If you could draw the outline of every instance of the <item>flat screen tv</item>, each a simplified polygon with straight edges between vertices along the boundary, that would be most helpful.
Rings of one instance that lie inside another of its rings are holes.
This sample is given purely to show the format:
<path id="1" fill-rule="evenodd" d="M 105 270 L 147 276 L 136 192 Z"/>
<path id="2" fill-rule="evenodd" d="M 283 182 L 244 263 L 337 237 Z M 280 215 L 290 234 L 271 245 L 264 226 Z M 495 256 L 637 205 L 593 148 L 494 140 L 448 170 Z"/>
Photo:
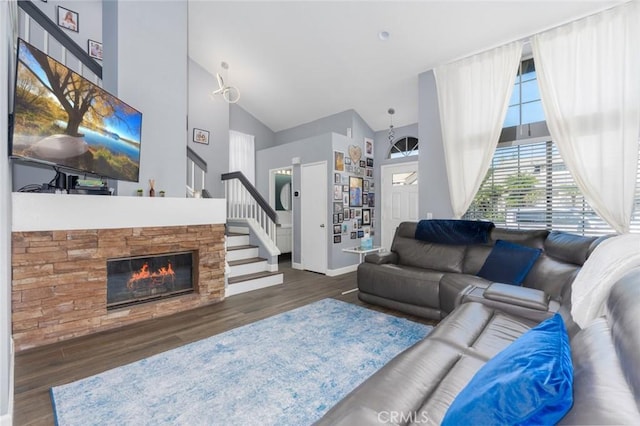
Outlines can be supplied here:
<path id="1" fill-rule="evenodd" d="M 17 58 L 16 78 L 10 157 L 53 165 L 99 176 L 128 181 L 138 181 L 140 156 L 142 116 L 140 112 L 23 40 L 19 40 Z"/>

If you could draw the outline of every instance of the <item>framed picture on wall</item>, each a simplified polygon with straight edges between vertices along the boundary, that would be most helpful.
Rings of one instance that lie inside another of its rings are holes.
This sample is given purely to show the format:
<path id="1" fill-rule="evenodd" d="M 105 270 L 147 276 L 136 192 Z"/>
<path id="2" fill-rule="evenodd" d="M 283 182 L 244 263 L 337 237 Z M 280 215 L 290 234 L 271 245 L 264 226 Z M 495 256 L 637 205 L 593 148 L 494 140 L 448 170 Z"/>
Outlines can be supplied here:
<path id="1" fill-rule="evenodd" d="M 372 158 L 366 158 L 366 161 L 367 167 L 373 167 L 374 163 L 374 159 Z"/>
<path id="2" fill-rule="evenodd" d="M 334 244 L 336 244 L 341 243 L 341 235 L 334 235 Z"/>
<path id="3" fill-rule="evenodd" d="M 96 59 L 101 60 L 103 59 L 103 48 L 102 43 L 89 39 L 88 42 L 88 52 L 89 56 Z"/>
<path id="4" fill-rule="evenodd" d="M 79 32 L 79 17 L 78 13 L 58 5 L 57 10 L 57 22 L 59 26 L 74 32 Z"/>
<path id="5" fill-rule="evenodd" d="M 368 193 L 363 193 L 362 197 L 363 205 L 368 205 Z"/>
<path id="6" fill-rule="evenodd" d="M 334 151 L 334 170 L 339 171 L 344 171 L 344 164 L 345 166 L 344 159 L 344 152 Z"/>
<path id="7" fill-rule="evenodd" d="M 334 200 L 342 200 L 343 197 L 341 196 L 343 195 L 342 186 L 340 185 L 334 185 Z"/>
<path id="8" fill-rule="evenodd" d="M 350 187 L 349 196 L 349 207 L 362 207 L 363 203 L 362 197 L 363 191 L 363 178 L 351 176 L 349 179 L 349 189 Z"/>
<path id="9" fill-rule="evenodd" d="M 363 183 L 363 191 L 365 192 L 369 192 L 370 186 L 370 181 L 368 180 L 364 180 Z"/>
<path id="10" fill-rule="evenodd" d="M 339 224 L 337 224 L 333 226 L 333 233 L 336 234 L 341 234 L 341 232 L 342 226 Z"/>
<path id="11" fill-rule="evenodd" d="M 342 178 L 340 173 L 334 173 L 334 183 L 337 184 L 341 184 Z"/>
<path id="12" fill-rule="evenodd" d="M 334 202 L 333 205 L 333 212 L 334 214 L 343 213 L 343 205 L 342 201 L 340 202 Z"/>
<path id="13" fill-rule="evenodd" d="M 365 225 L 369 225 L 371 224 L 370 209 L 363 209 L 362 212 L 362 224 Z"/>
<path id="14" fill-rule="evenodd" d="M 365 150 L 365 155 L 368 156 L 373 156 L 374 150 L 374 142 L 372 139 L 368 138 L 364 138 Z"/>
<path id="15" fill-rule="evenodd" d="M 210 132 L 202 129 L 194 128 L 193 131 L 193 142 L 204 144 L 209 144 L 209 142 Z"/>

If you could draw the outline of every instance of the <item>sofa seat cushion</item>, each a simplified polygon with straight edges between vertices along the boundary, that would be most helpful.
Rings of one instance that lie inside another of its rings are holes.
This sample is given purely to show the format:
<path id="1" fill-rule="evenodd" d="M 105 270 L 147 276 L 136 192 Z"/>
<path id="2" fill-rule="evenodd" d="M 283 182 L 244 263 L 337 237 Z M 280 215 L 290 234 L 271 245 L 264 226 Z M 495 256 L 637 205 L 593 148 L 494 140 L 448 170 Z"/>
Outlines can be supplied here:
<path id="1" fill-rule="evenodd" d="M 465 303 L 456 309 L 439 324 L 426 338 L 399 355 L 363 383 L 328 412 L 318 423 L 322 425 L 347 424 L 378 424 L 386 419 L 377 417 L 400 412 L 412 415 L 423 424 L 439 424 L 456 395 L 463 389 L 476 373 L 486 362 L 537 323 L 507 315 L 478 303 Z M 353 407 L 365 407 L 354 412 Z"/>
<path id="2" fill-rule="evenodd" d="M 360 291 L 381 297 L 406 303 L 439 309 L 439 282 L 443 274 L 442 272 L 413 267 L 395 265 L 391 264 L 377 265 L 369 263 L 362 263 L 358 268 L 357 277 L 358 287 Z"/>
<path id="3" fill-rule="evenodd" d="M 463 295 L 461 292 L 471 286 L 485 288 L 489 286 L 492 282 L 478 276 L 460 273 L 445 273 L 440 281 L 440 307 L 444 314 L 452 312 L 459 303 L 461 298 Z"/>

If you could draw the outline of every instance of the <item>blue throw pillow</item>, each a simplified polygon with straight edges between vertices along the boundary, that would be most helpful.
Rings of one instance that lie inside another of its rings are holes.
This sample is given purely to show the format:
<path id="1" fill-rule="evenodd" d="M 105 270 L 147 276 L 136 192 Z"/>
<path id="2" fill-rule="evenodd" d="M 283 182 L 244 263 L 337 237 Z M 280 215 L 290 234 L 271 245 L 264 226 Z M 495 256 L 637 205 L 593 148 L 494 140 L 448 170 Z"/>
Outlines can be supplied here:
<path id="1" fill-rule="evenodd" d="M 573 369 L 567 333 L 561 315 L 557 314 L 524 334 L 484 365 L 458 395 L 449 408 L 441 425 L 548 425 L 555 424 L 564 417 L 573 404 Z"/>
<path id="2" fill-rule="evenodd" d="M 477 275 L 493 282 L 521 285 L 538 258 L 542 250 L 523 246 L 506 241 L 501 240 L 497 240 L 494 246 L 482 267 Z"/>

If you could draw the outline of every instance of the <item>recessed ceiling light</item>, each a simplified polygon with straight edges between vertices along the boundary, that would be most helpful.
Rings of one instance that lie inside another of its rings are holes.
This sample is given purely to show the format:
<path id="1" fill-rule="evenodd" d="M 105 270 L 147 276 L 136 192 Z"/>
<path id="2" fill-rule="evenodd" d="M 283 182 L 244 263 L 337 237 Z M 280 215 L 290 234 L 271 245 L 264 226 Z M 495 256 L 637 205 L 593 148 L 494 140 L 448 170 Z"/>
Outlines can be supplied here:
<path id="1" fill-rule="evenodd" d="M 385 41 L 389 39 L 390 37 L 390 33 L 386 31 L 380 31 L 378 34 L 378 38 L 383 41 Z"/>

